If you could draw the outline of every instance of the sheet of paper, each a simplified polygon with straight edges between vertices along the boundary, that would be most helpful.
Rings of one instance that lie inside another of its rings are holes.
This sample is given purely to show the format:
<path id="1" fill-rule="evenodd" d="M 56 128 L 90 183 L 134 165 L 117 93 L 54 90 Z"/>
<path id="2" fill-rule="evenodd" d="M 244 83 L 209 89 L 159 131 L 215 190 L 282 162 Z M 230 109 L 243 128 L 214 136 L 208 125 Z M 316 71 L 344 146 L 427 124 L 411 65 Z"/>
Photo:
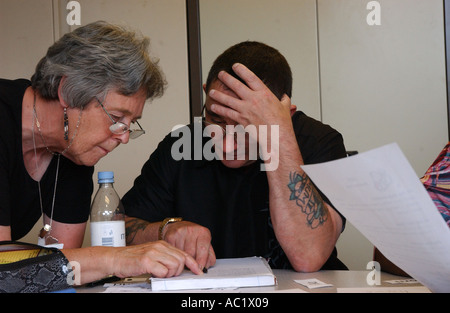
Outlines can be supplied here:
<path id="1" fill-rule="evenodd" d="M 415 279 L 405 278 L 407 279 L 405 279 L 387 280 L 383 282 L 388 283 L 393 285 L 400 284 L 416 284 L 419 282 Z"/>
<path id="2" fill-rule="evenodd" d="M 329 199 L 337 209 L 389 259 L 406 272 L 434 292 L 450 292 L 450 231 L 422 184 L 398 145 L 394 143 L 344 159 L 313 165 L 302 166 L 306 173 L 318 187 Z"/>
<path id="3" fill-rule="evenodd" d="M 110 286 L 106 287 L 105 291 L 102 293 L 151 293 L 152 291 L 149 283 L 148 285 L 136 286 L 122 285 Z"/>
<path id="4" fill-rule="evenodd" d="M 333 285 L 321 281 L 316 278 L 310 278 L 312 279 L 296 280 L 293 281 L 304 286 L 310 289 L 324 288 L 327 287 L 333 287 Z"/>

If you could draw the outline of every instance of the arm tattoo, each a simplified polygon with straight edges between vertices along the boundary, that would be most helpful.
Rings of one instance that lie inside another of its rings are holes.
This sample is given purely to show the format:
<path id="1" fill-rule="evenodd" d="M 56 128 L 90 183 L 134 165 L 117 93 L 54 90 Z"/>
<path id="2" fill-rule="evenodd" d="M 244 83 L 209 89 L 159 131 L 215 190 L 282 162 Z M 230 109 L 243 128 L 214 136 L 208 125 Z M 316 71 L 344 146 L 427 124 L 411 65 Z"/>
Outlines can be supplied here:
<path id="1" fill-rule="evenodd" d="M 126 223 L 126 243 L 128 244 L 132 244 L 136 235 L 139 230 L 144 230 L 149 224 L 148 222 L 137 218 L 132 218 L 134 219 L 129 219 Z"/>
<path id="2" fill-rule="evenodd" d="M 295 200 L 298 207 L 299 206 L 302 212 L 307 215 L 307 224 L 313 229 L 314 229 L 323 224 L 327 219 L 328 215 L 328 211 L 323 200 L 311 181 L 305 173 L 301 175 L 296 172 L 291 172 L 290 175 L 288 187 L 291 192 L 289 200 L 291 201 Z"/>

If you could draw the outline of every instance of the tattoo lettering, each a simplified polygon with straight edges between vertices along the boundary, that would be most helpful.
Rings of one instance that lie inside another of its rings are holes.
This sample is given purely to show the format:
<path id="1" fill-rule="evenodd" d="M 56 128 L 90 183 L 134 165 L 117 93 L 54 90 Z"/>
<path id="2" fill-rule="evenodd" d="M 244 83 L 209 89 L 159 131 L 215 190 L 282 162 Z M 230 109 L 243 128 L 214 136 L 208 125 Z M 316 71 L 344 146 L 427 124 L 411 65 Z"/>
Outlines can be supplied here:
<path id="1" fill-rule="evenodd" d="M 135 218 L 131 219 L 126 222 L 126 242 L 127 244 L 131 244 L 136 236 L 138 231 L 141 230 L 143 231 L 149 224 L 148 222 Z"/>
<path id="2" fill-rule="evenodd" d="M 289 200 L 292 201 L 296 201 L 297 206 L 299 206 L 302 212 L 307 215 L 307 224 L 313 229 L 314 229 L 321 225 L 327 220 L 328 212 L 323 200 L 310 180 L 305 173 L 301 175 L 296 172 L 291 172 L 288 187 L 291 192 Z"/>

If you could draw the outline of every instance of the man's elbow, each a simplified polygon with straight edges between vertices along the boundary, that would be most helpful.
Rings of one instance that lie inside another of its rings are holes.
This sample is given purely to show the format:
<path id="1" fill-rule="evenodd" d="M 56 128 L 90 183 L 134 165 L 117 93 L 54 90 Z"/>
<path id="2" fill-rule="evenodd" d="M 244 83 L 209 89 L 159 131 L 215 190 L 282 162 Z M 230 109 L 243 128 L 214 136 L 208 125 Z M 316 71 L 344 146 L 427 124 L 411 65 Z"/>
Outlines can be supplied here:
<path id="1" fill-rule="evenodd" d="M 318 255 L 312 254 L 314 255 L 304 256 L 299 256 L 291 258 L 290 261 L 292 266 L 295 271 L 300 272 L 308 273 L 312 272 L 316 272 L 320 270 L 327 260 L 329 258 Z"/>

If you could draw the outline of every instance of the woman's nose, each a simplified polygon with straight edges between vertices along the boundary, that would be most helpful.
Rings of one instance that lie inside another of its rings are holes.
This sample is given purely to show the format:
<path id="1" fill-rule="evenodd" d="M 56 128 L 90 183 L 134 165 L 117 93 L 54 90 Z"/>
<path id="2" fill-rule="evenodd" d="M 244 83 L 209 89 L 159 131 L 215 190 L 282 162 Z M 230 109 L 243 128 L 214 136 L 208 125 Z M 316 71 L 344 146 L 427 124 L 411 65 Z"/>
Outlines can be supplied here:
<path id="1" fill-rule="evenodd" d="M 127 144 L 129 141 L 130 137 L 130 133 L 131 132 L 127 131 L 123 134 L 119 135 L 114 135 L 114 137 L 118 139 L 119 141 L 120 139 L 121 144 Z"/>

